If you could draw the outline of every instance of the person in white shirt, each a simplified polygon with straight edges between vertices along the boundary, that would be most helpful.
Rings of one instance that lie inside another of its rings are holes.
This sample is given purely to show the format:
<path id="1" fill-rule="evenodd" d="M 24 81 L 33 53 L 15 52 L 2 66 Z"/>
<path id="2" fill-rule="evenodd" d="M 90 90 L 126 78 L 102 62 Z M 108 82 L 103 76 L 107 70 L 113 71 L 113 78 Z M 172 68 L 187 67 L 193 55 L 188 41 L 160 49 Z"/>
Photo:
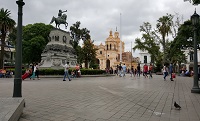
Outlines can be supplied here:
<path id="1" fill-rule="evenodd" d="M 126 72 L 126 66 L 125 63 L 122 67 L 123 71 L 123 78 L 125 76 Z"/>
<path id="2" fill-rule="evenodd" d="M 39 75 L 39 66 L 37 62 L 36 64 L 35 68 L 36 66 L 35 76 L 36 76 L 38 80 L 40 80 Z"/>
<path id="3" fill-rule="evenodd" d="M 166 66 L 167 65 L 164 65 L 163 70 L 164 78 L 163 76 L 164 80 L 165 81 L 168 74 L 168 70 Z"/>
<path id="4" fill-rule="evenodd" d="M 33 69 L 32 72 L 32 76 L 29 78 L 32 79 L 34 80 L 35 78 L 36 66 L 36 64 L 33 64 L 33 68 L 32 66 Z"/>
<path id="5" fill-rule="evenodd" d="M 64 73 L 65 71 L 63 81 L 66 81 L 66 75 L 69 80 L 70 81 L 72 80 L 70 79 L 68 71 L 69 67 L 69 62 L 67 62 L 64 66 Z"/>

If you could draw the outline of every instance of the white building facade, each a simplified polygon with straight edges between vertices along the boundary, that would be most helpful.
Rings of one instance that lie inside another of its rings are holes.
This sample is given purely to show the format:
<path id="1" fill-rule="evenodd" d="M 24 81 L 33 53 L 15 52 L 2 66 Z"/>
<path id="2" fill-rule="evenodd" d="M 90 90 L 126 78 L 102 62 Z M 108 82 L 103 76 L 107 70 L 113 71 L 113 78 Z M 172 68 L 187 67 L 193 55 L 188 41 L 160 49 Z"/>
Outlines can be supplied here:
<path id="1" fill-rule="evenodd" d="M 151 61 L 151 57 L 149 53 L 146 51 L 140 51 L 139 55 L 140 61 L 139 61 L 141 69 L 143 70 L 143 67 L 145 64 L 150 65 Z"/>
<path id="2" fill-rule="evenodd" d="M 181 50 L 184 52 L 186 59 L 187 62 L 183 64 L 186 66 L 186 70 L 193 70 L 194 64 L 194 54 L 193 50 L 189 49 L 185 50 Z M 197 50 L 197 57 L 198 67 L 200 64 L 200 50 Z"/>

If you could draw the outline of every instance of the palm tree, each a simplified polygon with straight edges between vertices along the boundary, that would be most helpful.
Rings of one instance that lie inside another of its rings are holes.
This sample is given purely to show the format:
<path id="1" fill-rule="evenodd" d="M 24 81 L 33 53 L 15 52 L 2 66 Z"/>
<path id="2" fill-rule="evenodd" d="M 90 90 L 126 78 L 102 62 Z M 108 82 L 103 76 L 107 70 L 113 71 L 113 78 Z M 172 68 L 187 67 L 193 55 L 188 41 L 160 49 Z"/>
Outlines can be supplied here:
<path id="1" fill-rule="evenodd" d="M 10 32 L 15 26 L 16 22 L 12 19 L 10 17 L 10 11 L 7 10 L 9 9 L 4 10 L 4 8 L 1 8 L 0 13 L 0 30 L 1 34 L 0 37 L 1 43 L 1 47 L 0 62 L 0 69 L 3 68 L 4 68 L 4 57 L 5 49 L 4 51 L 5 44 L 5 40 L 8 32 Z"/>
<path id="2" fill-rule="evenodd" d="M 170 32 L 171 34 L 171 28 L 173 23 L 172 18 L 173 20 L 173 16 L 171 14 L 167 14 L 167 15 L 160 18 L 159 19 L 158 21 L 157 19 L 158 22 L 156 26 L 158 30 L 158 31 L 161 35 L 162 37 L 162 41 L 160 43 L 162 44 L 163 48 L 163 54 L 164 52 L 163 59 L 163 63 L 167 62 L 166 61 L 166 52 L 165 54 L 166 46 L 166 35 L 167 37 Z"/>

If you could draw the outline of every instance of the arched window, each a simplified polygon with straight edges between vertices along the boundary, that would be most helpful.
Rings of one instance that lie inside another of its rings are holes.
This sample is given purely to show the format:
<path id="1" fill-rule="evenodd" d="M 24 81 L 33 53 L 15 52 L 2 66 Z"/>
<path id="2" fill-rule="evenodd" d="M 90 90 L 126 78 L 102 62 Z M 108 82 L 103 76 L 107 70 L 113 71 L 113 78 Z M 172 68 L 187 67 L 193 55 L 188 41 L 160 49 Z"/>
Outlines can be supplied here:
<path id="1" fill-rule="evenodd" d="M 105 50 L 108 50 L 108 46 L 107 44 L 107 49 Z"/>
<path id="2" fill-rule="evenodd" d="M 112 47 L 110 43 L 110 51 Z"/>

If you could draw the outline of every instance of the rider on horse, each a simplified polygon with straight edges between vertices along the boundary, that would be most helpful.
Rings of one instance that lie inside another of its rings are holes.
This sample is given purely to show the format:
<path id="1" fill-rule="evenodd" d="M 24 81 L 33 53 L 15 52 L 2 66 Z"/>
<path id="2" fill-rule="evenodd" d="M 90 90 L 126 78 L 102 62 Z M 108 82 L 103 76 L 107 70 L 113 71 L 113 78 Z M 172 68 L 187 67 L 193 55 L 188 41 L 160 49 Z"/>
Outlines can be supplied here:
<path id="1" fill-rule="evenodd" d="M 64 19 L 63 15 L 61 14 L 68 11 L 67 10 L 65 11 L 59 10 L 58 17 L 58 19 Z"/>
<path id="2" fill-rule="evenodd" d="M 68 25 L 67 21 L 66 23 L 67 15 L 65 14 L 62 15 L 62 13 L 67 12 L 67 10 L 65 11 L 59 10 L 58 17 L 58 18 L 53 17 L 50 23 L 51 25 L 55 20 L 56 25 L 56 29 L 58 26 L 58 29 L 60 24 L 64 24 L 66 29 Z"/>

